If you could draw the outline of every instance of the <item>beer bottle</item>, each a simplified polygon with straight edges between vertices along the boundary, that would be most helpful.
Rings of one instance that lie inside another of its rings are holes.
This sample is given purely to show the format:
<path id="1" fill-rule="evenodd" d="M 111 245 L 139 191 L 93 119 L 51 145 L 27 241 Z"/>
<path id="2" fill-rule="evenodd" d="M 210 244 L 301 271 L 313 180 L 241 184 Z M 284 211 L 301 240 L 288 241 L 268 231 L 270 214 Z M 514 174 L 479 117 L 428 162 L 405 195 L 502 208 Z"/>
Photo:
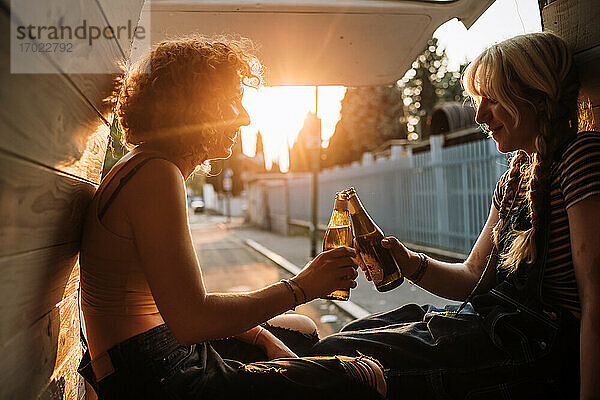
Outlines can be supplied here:
<path id="1" fill-rule="evenodd" d="M 349 200 L 349 207 L 355 239 L 356 239 L 359 255 L 367 268 L 372 280 L 378 291 L 383 292 L 394 289 L 402 283 L 404 279 L 399 268 L 392 255 L 390 249 L 385 248 L 381 245 L 381 241 L 384 237 L 382 230 L 378 227 L 366 212 L 359 199 L 354 188 L 351 187 L 345 190 Z"/>
<path id="2" fill-rule="evenodd" d="M 335 198 L 334 205 L 331 217 L 324 236 L 323 245 L 323 251 L 343 246 L 353 247 L 353 239 L 350 218 L 348 208 L 348 200 L 347 195 L 343 192 L 337 192 Z M 348 300 L 350 295 L 349 290 L 336 290 L 323 298 L 334 300 Z"/>

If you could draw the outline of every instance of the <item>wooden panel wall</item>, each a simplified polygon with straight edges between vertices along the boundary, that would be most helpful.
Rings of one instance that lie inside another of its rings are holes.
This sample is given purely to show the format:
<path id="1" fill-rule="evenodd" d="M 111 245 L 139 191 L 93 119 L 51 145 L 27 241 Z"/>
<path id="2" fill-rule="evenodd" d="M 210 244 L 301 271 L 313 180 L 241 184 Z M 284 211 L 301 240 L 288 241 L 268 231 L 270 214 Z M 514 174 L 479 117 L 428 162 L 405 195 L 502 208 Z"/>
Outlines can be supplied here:
<path id="1" fill-rule="evenodd" d="M 10 20 L 27 16 L 11 15 L 10 0 L 0 0 L 0 93 L 2 100 L 0 111 L 0 275 L 0 399 L 75 399 L 83 397 L 83 383 L 76 370 L 82 355 L 79 334 L 79 317 L 77 293 L 79 285 L 79 268 L 77 261 L 82 217 L 99 181 L 109 135 L 110 111 L 105 99 L 113 91 L 115 74 L 67 74 L 44 54 L 39 52 L 33 62 L 54 68 L 51 74 L 13 74 L 10 69 Z M 58 2 L 37 2 L 38 12 L 52 11 L 63 24 L 76 23 L 85 18 L 88 24 L 106 26 L 111 18 L 138 20 L 143 0 L 107 1 L 62 0 Z M 96 62 L 108 65 L 125 62 L 131 47 L 130 41 L 122 39 L 118 42 L 109 40 L 97 41 L 90 56 Z"/>
<path id="2" fill-rule="evenodd" d="M 581 84 L 581 100 L 590 102 L 593 121 L 589 121 L 590 127 L 596 130 L 600 130 L 600 76 L 598 72 L 600 68 L 600 0 L 556 0 L 542 9 L 543 26 L 545 30 L 549 30 L 556 33 L 565 39 L 574 49 L 574 56 L 579 69 Z"/>

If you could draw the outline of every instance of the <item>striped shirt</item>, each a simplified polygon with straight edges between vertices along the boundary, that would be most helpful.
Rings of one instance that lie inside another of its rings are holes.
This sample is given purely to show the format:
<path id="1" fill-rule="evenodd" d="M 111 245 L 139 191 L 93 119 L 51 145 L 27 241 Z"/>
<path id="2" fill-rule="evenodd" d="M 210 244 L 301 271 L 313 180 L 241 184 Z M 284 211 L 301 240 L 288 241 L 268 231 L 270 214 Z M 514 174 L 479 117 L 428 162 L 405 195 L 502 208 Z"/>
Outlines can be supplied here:
<path id="1" fill-rule="evenodd" d="M 596 132 L 581 132 L 576 138 L 565 150 L 560 159 L 552 169 L 551 198 L 551 212 L 548 255 L 543 281 L 542 295 L 546 303 L 561 306 L 566 309 L 580 313 L 581 309 L 573 265 L 567 210 L 578 202 L 589 197 L 600 195 L 600 134 Z M 493 198 L 493 205 L 499 210 L 508 177 L 508 170 L 497 183 Z M 525 198 L 527 183 L 523 182 L 516 200 L 516 204 L 520 204 Z"/>

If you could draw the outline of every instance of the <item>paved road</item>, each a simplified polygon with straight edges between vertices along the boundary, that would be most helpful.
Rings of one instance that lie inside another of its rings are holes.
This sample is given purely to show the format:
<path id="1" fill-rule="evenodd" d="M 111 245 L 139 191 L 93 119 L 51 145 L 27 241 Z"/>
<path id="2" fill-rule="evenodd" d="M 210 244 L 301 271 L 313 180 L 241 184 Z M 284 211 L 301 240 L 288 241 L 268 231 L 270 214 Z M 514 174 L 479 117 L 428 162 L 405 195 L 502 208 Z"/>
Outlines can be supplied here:
<path id="1" fill-rule="evenodd" d="M 240 219 L 234 219 L 228 224 L 223 216 L 190 213 L 190 218 L 197 249 L 209 288 L 213 290 L 227 290 L 217 287 L 217 282 L 233 282 L 228 290 L 246 290 L 260 287 L 285 277 L 286 273 L 275 267 L 263 257 L 244 245 L 244 239 L 251 239 L 282 256 L 297 266 L 301 267 L 310 260 L 310 244 L 307 237 L 299 236 L 285 236 L 262 230 L 246 224 Z M 432 294 L 407 281 L 398 288 L 386 293 L 379 293 L 361 273 L 358 279 L 358 288 L 351 290 L 351 300 L 370 312 L 387 311 L 408 303 L 443 305 L 451 303 L 455 303 Z M 349 318 L 341 313 L 328 301 L 318 300 L 311 303 L 311 312 L 318 311 L 318 314 L 334 315 L 338 320 L 333 323 L 323 323 L 322 331 L 337 331 Z M 232 274 L 237 275 L 233 280 Z"/>
<path id="2" fill-rule="evenodd" d="M 190 214 L 190 223 L 195 247 L 199 259 L 207 289 L 212 292 L 235 292 L 255 290 L 292 275 L 277 267 L 269 260 L 244 244 L 242 240 L 235 234 L 240 221 L 235 221 L 230 224 L 225 224 L 225 218 L 207 215 L 196 215 Z M 297 307 L 296 312 L 311 317 L 317 324 L 320 336 L 323 337 L 338 331 L 343 325 L 351 320 L 349 316 L 341 312 L 330 301 L 316 300 L 307 304 Z"/>

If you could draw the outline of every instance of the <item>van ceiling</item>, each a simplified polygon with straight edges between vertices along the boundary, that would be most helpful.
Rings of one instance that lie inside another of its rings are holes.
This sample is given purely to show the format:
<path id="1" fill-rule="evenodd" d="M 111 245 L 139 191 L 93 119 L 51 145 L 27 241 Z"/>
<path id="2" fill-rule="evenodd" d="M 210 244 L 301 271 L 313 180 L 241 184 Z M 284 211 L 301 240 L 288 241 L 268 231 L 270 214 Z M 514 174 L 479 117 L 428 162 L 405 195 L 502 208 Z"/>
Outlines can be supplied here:
<path id="1" fill-rule="evenodd" d="M 391 84 L 401 78 L 439 26 L 452 18 L 459 18 L 468 28 L 495 0 L 416 1 L 334 0 L 313 1 L 285 0 L 270 1 L 192 0 L 152 0 L 150 10 L 152 43 L 180 35 L 195 33 L 205 36 L 226 35 L 240 36 L 251 39 L 258 49 L 257 54 L 266 67 L 265 85 L 333 85 L 358 86 Z"/>

